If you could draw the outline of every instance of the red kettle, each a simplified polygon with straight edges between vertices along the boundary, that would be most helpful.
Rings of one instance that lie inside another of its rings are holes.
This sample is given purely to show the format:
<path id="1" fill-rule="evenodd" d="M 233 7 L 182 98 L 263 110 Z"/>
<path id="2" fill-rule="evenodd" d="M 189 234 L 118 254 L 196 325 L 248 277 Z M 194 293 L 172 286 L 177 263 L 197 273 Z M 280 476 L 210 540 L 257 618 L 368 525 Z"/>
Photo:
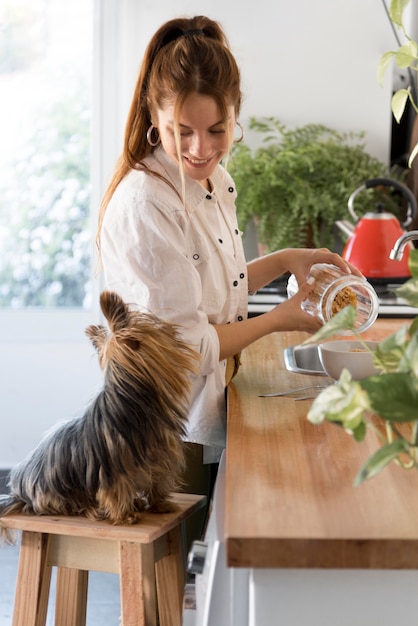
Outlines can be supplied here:
<path id="1" fill-rule="evenodd" d="M 389 178 L 374 178 L 366 181 L 352 193 L 348 201 L 348 211 L 355 221 L 355 225 L 346 220 L 337 221 L 336 224 L 349 238 L 343 249 L 342 257 L 357 267 L 370 282 L 377 284 L 398 283 L 403 282 L 411 276 L 408 266 L 409 250 L 406 249 L 401 261 L 390 260 L 390 253 L 396 240 L 405 232 L 405 227 L 409 225 L 417 213 L 417 203 L 414 195 L 409 188 L 397 181 Z M 366 213 L 360 220 L 353 209 L 354 198 L 362 191 L 373 187 L 392 187 L 407 199 L 408 204 L 405 221 L 401 224 L 393 214 L 384 210 L 384 206 L 378 205 L 375 211 Z"/>

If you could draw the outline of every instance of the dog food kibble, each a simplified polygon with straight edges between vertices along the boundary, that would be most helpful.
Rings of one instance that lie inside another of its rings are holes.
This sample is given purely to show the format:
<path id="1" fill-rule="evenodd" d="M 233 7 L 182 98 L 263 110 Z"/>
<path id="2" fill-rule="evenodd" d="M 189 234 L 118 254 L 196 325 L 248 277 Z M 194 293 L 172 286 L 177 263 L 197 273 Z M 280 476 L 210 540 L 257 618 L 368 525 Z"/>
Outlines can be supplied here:
<path id="1" fill-rule="evenodd" d="M 340 311 L 347 306 L 352 305 L 355 309 L 357 306 L 357 298 L 353 290 L 349 287 L 343 287 L 337 294 L 334 299 L 332 303 L 332 315 L 334 315 Z"/>
<path id="2" fill-rule="evenodd" d="M 335 315 L 347 306 L 350 305 L 357 309 L 357 298 L 353 289 L 347 286 L 341 287 L 333 298 L 331 304 L 331 310 L 327 312 L 327 299 L 323 295 L 324 284 L 326 286 L 329 281 L 329 275 L 325 272 L 318 271 L 315 277 L 315 287 L 310 297 L 310 301 L 318 306 L 322 306 L 322 314 L 325 319 L 329 318 L 330 313 L 331 317 Z"/>

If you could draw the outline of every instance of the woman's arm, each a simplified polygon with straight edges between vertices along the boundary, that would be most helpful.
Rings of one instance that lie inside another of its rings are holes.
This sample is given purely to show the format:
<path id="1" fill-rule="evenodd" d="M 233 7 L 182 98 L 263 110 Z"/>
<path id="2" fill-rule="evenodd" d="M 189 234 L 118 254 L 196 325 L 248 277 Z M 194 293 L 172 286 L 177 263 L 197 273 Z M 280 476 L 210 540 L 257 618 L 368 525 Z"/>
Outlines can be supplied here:
<path id="1" fill-rule="evenodd" d="M 247 264 L 248 269 L 249 291 L 253 293 L 288 270 L 295 275 L 299 285 L 299 290 L 297 294 L 288 300 L 278 305 L 268 312 L 261 315 L 228 325 L 215 325 L 219 340 L 220 348 L 220 360 L 229 357 L 237 353 L 258 339 L 272 332 L 297 330 L 314 333 L 322 326 L 318 320 L 301 309 L 301 303 L 313 289 L 313 285 L 306 284 L 306 278 L 312 265 L 316 263 L 328 263 L 339 266 L 344 272 L 362 276 L 360 272 L 353 266 L 345 261 L 339 255 L 324 248 L 320 249 L 296 249 L 288 248 L 256 259 Z"/>
<path id="2" fill-rule="evenodd" d="M 308 295 L 312 289 L 312 285 L 304 283 L 293 297 L 276 306 L 272 310 L 258 316 L 230 324 L 214 325 L 219 341 L 220 349 L 219 360 L 227 358 L 236 354 L 258 339 L 273 332 L 299 330 L 314 333 L 322 326 L 318 320 L 301 309 L 301 303 Z"/>

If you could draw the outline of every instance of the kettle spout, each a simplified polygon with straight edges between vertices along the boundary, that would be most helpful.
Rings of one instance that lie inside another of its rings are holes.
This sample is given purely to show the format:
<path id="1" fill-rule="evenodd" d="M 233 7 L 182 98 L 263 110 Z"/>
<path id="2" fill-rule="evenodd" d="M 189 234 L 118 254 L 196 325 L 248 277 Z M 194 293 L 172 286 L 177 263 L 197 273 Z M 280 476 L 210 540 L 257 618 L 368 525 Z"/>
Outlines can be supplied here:
<path id="1" fill-rule="evenodd" d="M 350 221 L 346 220 L 339 220 L 335 222 L 336 226 L 349 238 L 353 235 L 354 230 L 354 226 L 353 225 Z"/>
<path id="2" fill-rule="evenodd" d="M 418 240 L 418 230 L 413 230 L 408 232 L 407 232 L 400 236 L 395 243 L 389 255 L 390 259 L 398 261 L 402 259 L 405 247 L 408 242 L 412 240 Z"/>

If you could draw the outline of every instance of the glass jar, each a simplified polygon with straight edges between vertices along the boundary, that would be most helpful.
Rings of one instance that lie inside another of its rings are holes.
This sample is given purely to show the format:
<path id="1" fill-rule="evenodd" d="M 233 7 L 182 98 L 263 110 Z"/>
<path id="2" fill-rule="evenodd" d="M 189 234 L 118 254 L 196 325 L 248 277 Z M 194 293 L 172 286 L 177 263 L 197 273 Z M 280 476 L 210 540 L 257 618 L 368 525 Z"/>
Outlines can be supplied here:
<path id="1" fill-rule="evenodd" d="M 318 318 L 324 324 L 340 310 L 350 304 L 356 309 L 355 329 L 359 332 L 363 332 L 373 324 L 377 317 L 379 308 L 378 297 L 373 287 L 365 278 L 350 274 L 343 273 L 339 268 L 333 265 L 320 263 L 312 265 L 307 281 L 314 281 L 313 288 L 307 299 L 302 302 L 302 309 L 313 316 Z M 294 296 L 299 289 L 295 276 L 291 275 L 287 287 L 288 298 Z M 352 331 L 340 331 L 340 334 L 352 334 Z"/>

